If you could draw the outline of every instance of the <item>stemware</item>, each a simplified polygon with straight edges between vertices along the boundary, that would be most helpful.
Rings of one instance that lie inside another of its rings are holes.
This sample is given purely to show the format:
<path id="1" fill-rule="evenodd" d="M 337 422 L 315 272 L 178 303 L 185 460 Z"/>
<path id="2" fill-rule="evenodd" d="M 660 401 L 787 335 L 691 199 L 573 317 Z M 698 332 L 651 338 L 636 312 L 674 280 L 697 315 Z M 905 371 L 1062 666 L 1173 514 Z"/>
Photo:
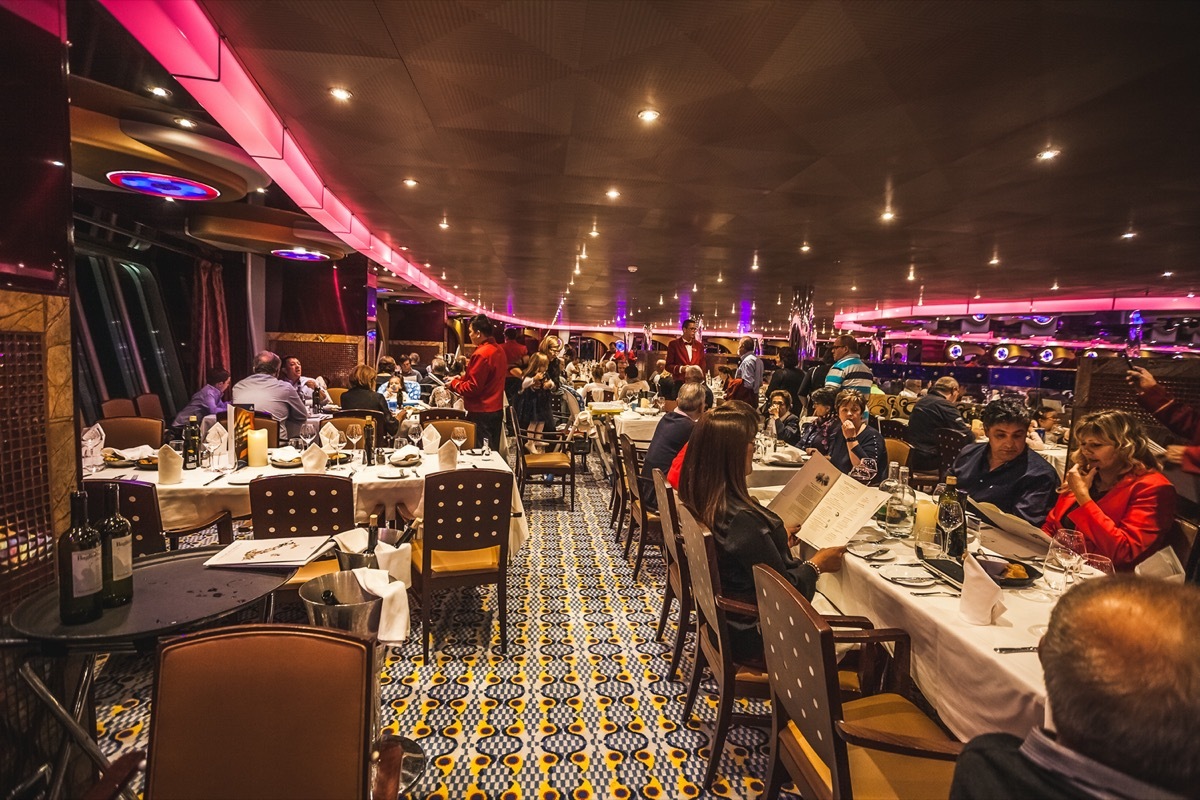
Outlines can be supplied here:
<path id="1" fill-rule="evenodd" d="M 301 426 L 300 433 L 300 437 L 304 442 L 306 448 L 311 445 L 318 435 L 319 431 L 317 422 L 307 421 Z"/>
<path id="2" fill-rule="evenodd" d="M 1088 570 L 1087 578 L 1111 576 L 1115 574 L 1115 571 L 1111 559 L 1103 555 L 1091 553 L 1085 553 L 1082 557 L 1082 566 Z M 1081 570 L 1080 577 L 1082 580 L 1085 576 Z"/>
<path id="3" fill-rule="evenodd" d="M 347 426 L 346 437 L 352 444 L 352 449 L 358 449 L 358 442 L 362 439 L 364 434 L 362 426 L 358 424 L 352 424 Z"/>
<path id="4" fill-rule="evenodd" d="M 337 430 L 329 440 L 334 448 L 335 465 L 340 464 L 342 452 L 347 443 L 347 437 L 345 431 Z"/>
<path id="5" fill-rule="evenodd" d="M 1052 593 L 1061 594 L 1069 584 L 1074 583 L 1074 575 L 1083 563 L 1085 548 L 1082 534 L 1076 530 L 1068 529 L 1061 529 L 1053 537 L 1045 560 L 1046 569 L 1043 579 Z"/>
<path id="6" fill-rule="evenodd" d="M 457 448 L 461 451 L 464 443 L 466 442 L 467 438 L 466 430 L 464 426 L 453 426 L 451 434 L 451 439 L 455 444 Z"/>
<path id="7" fill-rule="evenodd" d="M 940 551 L 944 555 L 948 550 L 951 543 L 951 536 L 953 532 L 959 530 L 964 524 L 965 520 L 963 507 L 957 503 L 939 504 L 937 508 L 937 526 L 935 549 Z"/>

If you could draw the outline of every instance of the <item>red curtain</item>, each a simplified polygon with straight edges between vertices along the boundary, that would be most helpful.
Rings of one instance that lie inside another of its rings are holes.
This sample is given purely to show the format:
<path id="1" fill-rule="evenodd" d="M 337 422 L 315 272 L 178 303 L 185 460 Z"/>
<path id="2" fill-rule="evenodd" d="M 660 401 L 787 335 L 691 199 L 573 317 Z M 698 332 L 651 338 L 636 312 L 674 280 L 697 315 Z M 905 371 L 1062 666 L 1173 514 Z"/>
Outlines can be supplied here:
<path id="1" fill-rule="evenodd" d="M 196 306 L 192 319 L 192 340 L 195 344 L 197 380 L 194 385 L 201 386 L 205 384 L 207 370 L 211 367 L 230 368 L 230 351 L 228 325 L 221 264 L 202 259 L 196 264 L 194 294 Z"/>

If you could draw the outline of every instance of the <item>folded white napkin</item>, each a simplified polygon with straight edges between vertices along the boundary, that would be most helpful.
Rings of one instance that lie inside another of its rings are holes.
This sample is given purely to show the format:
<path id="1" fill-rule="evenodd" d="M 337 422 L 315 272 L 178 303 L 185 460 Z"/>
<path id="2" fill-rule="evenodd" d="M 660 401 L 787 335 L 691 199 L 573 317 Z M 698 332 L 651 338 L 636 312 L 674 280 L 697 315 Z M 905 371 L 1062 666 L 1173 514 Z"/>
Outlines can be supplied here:
<path id="1" fill-rule="evenodd" d="M 390 461 L 393 465 L 421 458 L 421 451 L 415 446 L 411 444 L 406 444 L 391 454 Z"/>
<path id="2" fill-rule="evenodd" d="M 302 456 L 302 452 L 290 445 L 279 448 L 277 448 L 270 453 L 273 460 L 284 462 L 292 461 Z"/>
<path id="3" fill-rule="evenodd" d="M 339 430 L 328 421 L 322 427 L 319 434 L 320 439 L 323 447 L 330 451 L 335 450 L 338 439 Z"/>
<path id="4" fill-rule="evenodd" d="M 164 445 L 157 451 L 158 463 L 158 477 L 157 484 L 162 485 L 169 485 L 182 483 L 183 457 L 168 445 Z"/>
<path id="5" fill-rule="evenodd" d="M 959 607 L 959 616 L 973 625 L 990 625 L 1004 613 L 1006 608 L 1002 601 L 1002 590 L 969 552 L 964 559 L 964 578 Z"/>
<path id="6" fill-rule="evenodd" d="M 301 456 L 303 464 L 303 472 L 310 474 L 323 474 L 326 470 L 328 456 L 324 450 L 315 443 L 313 443 L 305 450 Z"/>
<path id="7" fill-rule="evenodd" d="M 332 537 L 338 548 L 344 552 L 353 553 L 361 553 L 365 551 L 368 544 L 369 533 L 365 528 L 356 527 L 337 534 Z"/>
<path id="8" fill-rule="evenodd" d="M 1134 568 L 1134 573 L 1143 578 L 1157 579 L 1177 583 L 1184 583 L 1186 571 L 1171 547 L 1165 547 L 1147 558 Z"/>
<path id="9" fill-rule="evenodd" d="M 98 423 L 82 431 L 81 440 L 85 445 L 89 445 L 103 447 L 106 434 L 100 424 Z"/>
<path id="10" fill-rule="evenodd" d="M 227 447 L 228 435 L 226 429 L 220 422 L 215 422 L 205 436 L 206 443 L 215 447 L 218 451 Z"/>
<path id="11" fill-rule="evenodd" d="M 112 456 L 121 459 L 132 460 L 136 460 L 153 456 L 156 454 L 156 450 L 147 444 L 133 447 L 119 450 L 111 447 L 103 448 L 102 454 L 106 456 Z"/>
<path id="12" fill-rule="evenodd" d="M 448 441 L 437 450 L 439 470 L 451 470 L 456 468 L 459 451 L 457 447 L 453 441 Z"/>
<path id="13" fill-rule="evenodd" d="M 769 464 L 776 463 L 799 463 L 803 460 L 804 452 L 796 447 L 785 445 L 780 447 L 776 450 L 767 454 L 763 459 L 763 463 Z"/>
<path id="14" fill-rule="evenodd" d="M 377 638 L 381 643 L 395 643 L 404 641 L 408 637 L 410 620 L 408 601 L 407 586 L 404 582 L 392 580 L 387 571 L 380 569 L 359 568 L 352 571 L 364 591 L 375 596 L 382 597 L 383 601 L 379 628 Z"/>
<path id="15" fill-rule="evenodd" d="M 386 570 L 391 577 L 407 586 L 411 583 L 411 556 L 412 546 L 408 542 L 397 547 L 387 543 L 381 539 L 376 545 L 375 554 L 380 569 Z"/>
<path id="16" fill-rule="evenodd" d="M 436 453 L 441 443 L 441 436 L 437 429 L 433 425 L 429 425 L 424 428 L 421 435 L 422 447 L 425 453 Z"/>

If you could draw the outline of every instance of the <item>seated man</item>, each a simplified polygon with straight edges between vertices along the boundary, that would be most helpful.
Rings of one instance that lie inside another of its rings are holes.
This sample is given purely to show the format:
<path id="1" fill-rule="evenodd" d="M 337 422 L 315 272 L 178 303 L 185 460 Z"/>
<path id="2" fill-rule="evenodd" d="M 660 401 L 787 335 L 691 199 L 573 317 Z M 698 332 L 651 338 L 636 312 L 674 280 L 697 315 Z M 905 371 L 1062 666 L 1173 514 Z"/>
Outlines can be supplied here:
<path id="1" fill-rule="evenodd" d="M 281 379 L 291 384 L 299 394 L 301 398 L 309 407 L 313 406 L 314 394 L 319 407 L 323 407 L 330 400 L 323 388 L 324 380 L 302 376 L 303 370 L 299 357 L 287 356 L 282 358 Z"/>
<path id="2" fill-rule="evenodd" d="M 1029 417 L 1026 408 L 1012 399 L 991 401 L 980 414 L 988 442 L 968 444 L 960 453 L 952 469 L 960 488 L 967 491 L 972 500 L 994 504 L 1003 511 L 1020 517 L 1035 526 L 1040 527 L 1057 500 L 1057 490 L 1061 482 L 1053 466 L 1026 446 L 1029 427 Z"/>
<path id="3" fill-rule="evenodd" d="M 694 426 L 704 409 L 704 392 L 701 384 L 689 383 L 681 387 L 677 399 L 677 406 L 673 411 L 665 415 L 656 428 L 645 457 L 640 476 L 641 483 L 640 490 L 642 502 L 649 511 L 657 511 L 657 497 L 653 483 L 652 470 L 658 468 L 666 475 L 674 459 L 687 442 Z"/>
<path id="4" fill-rule="evenodd" d="M 1196 722 L 1200 717 L 1200 644 L 1194 633 L 1200 629 L 1200 588 L 1126 576 L 1087 580 L 1067 591 L 1054 608 L 1039 652 L 1054 729 L 1035 729 L 1023 741 L 1007 733 L 987 733 L 970 741 L 956 762 L 950 800 L 983 800 L 993 798 L 1040 798 L 1044 800 L 1095 798 L 1195 798 L 1200 784 L 1200 758 L 1196 757 Z"/>
<path id="5" fill-rule="evenodd" d="M 644 380 L 639 379 L 639 371 L 637 365 L 630 364 L 624 368 L 625 377 L 625 381 L 620 388 L 618 396 L 620 400 L 627 402 L 633 397 L 637 397 L 639 392 L 645 391 L 650 392 L 650 385 Z"/>
<path id="6" fill-rule="evenodd" d="M 256 355 L 253 366 L 253 373 L 235 384 L 232 391 L 232 403 L 236 405 L 250 405 L 259 413 L 265 413 L 281 423 L 282 434 L 289 438 L 297 436 L 301 428 L 308 418 L 308 409 L 294 387 L 278 377 L 282 362 L 278 355 L 269 351 L 262 351 Z"/>
<path id="7" fill-rule="evenodd" d="M 705 381 L 705 376 L 704 371 L 701 367 L 694 365 L 689 365 L 683 368 L 684 384 L 693 383 L 701 385 L 704 389 L 705 401 L 705 409 L 710 409 L 714 407 L 714 394 Z"/>
<path id="8" fill-rule="evenodd" d="M 943 428 L 951 428 L 966 431 L 971 430 L 955 404 L 961 395 L 960 385 L 953 377 L 944 376 L 937 379 L 924 397 L 920 398 L 914 406 L 910 417 L 908 429 L 908 441 L 912 449 L 909 463 L 914 471 L 938 470 L 939 466 L 939 457 L 937 431 Z"/>
<path id="9" fill-rule="evenodd" d="M 171 426 L 173 430 L 180 430 L 188 423 L 190 416 L 195 416 L 199 422 L 207 415 L 220 415 L 226 412 L 227 405 L 223 398 L 225 391 L 229 388 L 231 381 L 229 370 L 219 367 L 208 368 L 206 376 L 206 384 L 194 394 L 185 407 L 176 415 Z"/>

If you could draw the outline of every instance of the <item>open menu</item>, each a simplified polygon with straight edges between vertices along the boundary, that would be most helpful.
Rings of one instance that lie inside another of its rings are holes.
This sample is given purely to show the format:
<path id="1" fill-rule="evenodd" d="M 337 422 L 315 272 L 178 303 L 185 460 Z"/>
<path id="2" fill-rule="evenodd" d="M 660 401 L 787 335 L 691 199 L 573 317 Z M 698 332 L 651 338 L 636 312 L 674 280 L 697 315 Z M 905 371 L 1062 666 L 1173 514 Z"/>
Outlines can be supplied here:
<path id="1" fill-rule="evenodd" d="M 816 548 L 845 546 L 861 528 L 870 522 L 873 515 L 888 498 L 887 493 L 862 484 L 840 471 L 825 457 L 817 453 L 794 476 L 767 506 L 788 526 L 801 525 L 799 536 L 803 541 Z"/>
<path id="2" fill-rule="evenodd" d="M 334 543 L 329 536 L 312 536 L 257 540 L 240 540 L 232 543 L 203 563 L 207 567 L 301 567 L 334 547 Z"/>
<path id="3" fill-rule="evenodd" d="M 1050 537 L 1039 528 L 1020 517 L 1005 512 L 993 504 L 984 502 L 978 502 L 968 496 L 968 502 L 984 521 L 1005 532 L 1046 548 L 1050 541 Z"/>

